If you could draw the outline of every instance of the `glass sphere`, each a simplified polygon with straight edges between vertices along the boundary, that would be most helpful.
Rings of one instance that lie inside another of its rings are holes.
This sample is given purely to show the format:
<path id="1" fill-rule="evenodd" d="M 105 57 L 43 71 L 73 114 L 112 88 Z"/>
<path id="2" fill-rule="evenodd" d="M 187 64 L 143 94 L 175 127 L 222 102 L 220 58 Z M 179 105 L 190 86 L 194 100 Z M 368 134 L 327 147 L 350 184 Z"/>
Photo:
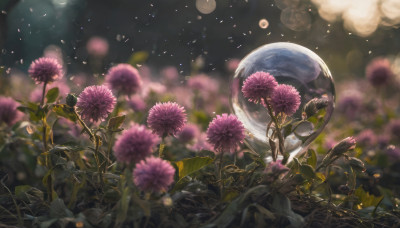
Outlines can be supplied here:
<path id="1" fill-rule="evenodd" d="M 242 88 L 244 81 L 252 74 L 260 71 L 268 73 L 274 77 L 279 84 L 286 84 L 295 87 L 298 91 L 301 98 L 301 104 L 295 113 L 288 118 L 284 117 L 285 124 L 279 128 L 284 140 L 284 151 L 288 153 L 293 157 L 307 147 L 321 132 L 329 120 L 334 108 L 335 92 L 333 80 L 330 72 L 327 66 L 319 56 L 310 50 L 297 44 L 280 42 L 265 45 L 255 50 L 246 56 L 240 63 L 231 81 L 231 93 L 230 102 L 232 111 L 244 125 L 246 129 L 246 136 L 245 141 L 249 148 L 255 152 L 264 155 L 271 155 L 271 147 L 271 117 L 267 109 L 264 105 L 251 102 L 243 95 Z"/>

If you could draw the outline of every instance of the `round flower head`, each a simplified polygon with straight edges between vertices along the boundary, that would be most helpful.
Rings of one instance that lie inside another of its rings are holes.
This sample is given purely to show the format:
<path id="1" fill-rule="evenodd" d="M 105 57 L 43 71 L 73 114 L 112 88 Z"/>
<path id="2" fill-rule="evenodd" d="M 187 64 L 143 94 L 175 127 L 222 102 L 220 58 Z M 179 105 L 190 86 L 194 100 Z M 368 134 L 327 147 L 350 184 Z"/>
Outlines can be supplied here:
<path id="1" fill-rule="evenodd" d="M 88 42 L 86 47 L 89 54 L 96 57 L 103 57 L 108 54 L 109 45 L 106 39 L 99 37 L 92 37 Z"/>
<path id="2" fill-rule="evenodd" d="M 268 73 L 262 72 L 257 72 L 251 75 L 244 81 L 242 89 L 243 95 L 252 102 L 257 103 L 261 102 L 261 100 L 271 96 L 273 93 L 278 84 L 273 76 Z"/>
<path id="3" fill-rule="evenodd" d="M 202 133 L 195 139 L 195 143 L 188 148 L 194 151 L 209 150 L 210 152 L 213 148 L 213 147 L 207 140 L 207 135 L 206 133 Z"/>
<path id="4" fill-rule="evenodd" d="M 17 122 L 20 118 L 21 117 L 21 113 L 17 110 L 17 108 L 19 105 L 18 103 L 11 98 L 7 97 L 0 97 L 0 124 L 4 123 L 10 126 Z"/>
<path id="5" fill-rule="evenodd" d="M 150 128 L 157 134 L 161 137 L 168 135 L 175 135 L 181 131 L 187 120 L 186 118 L 185 109 L 181 106 L 174 102 L 169 102 L 165 103 L 158 103 L 151 108 L 149 112 L 149 116 L 148 117 L 147 122 Z"/>
<path id="6" fill-rule="evenodd" d="M 217 115 L 212 121 L 209 125 L 207 132 L 207 137 L 209 142 L 213 145 L 216 152 L 221 152 L 225 151 L 234 152 L 238 145 L 238 144 L 242 142 L 245 136 L 244 131 L 245 130 L 243 124 L 233 115 L 224 114 L 220 115 Z"/>
<path id="7" fill-rule="evenodd" d="M 378 87 L 388 83 L 391 78 L 392 78 L 393 74 L 393 73 L 390 67 L 390 63 L 388 59 L 382 58 L 378 58 L 369 63 L 369 64 L 366 69 L 366 76 L 367 78 L 373 86 Z"/>
<path id="8" fill-rule="evenodd" d="M 138 97 L 132 97 L 129 101 L 128 99 L 128 104 L 130 108 L 132 108 L 135 112 L 139 112 L 145 110 L 146 106 L 146 104 L 142 98 Z"/>
<path id="9" fill-rule="evenodd" d="M 400 138 L 400 119 L 398 120 L 394 120 L 390 121 L 389 125 L 388 123 L 388 128 L 391 134 L 395 137 Z"/>
<path id="10" fill-rule="evenodd" d="M 111 91 L 107 87 L 103 86 L 90 86 L 85 88 L 83 92 L 79 95 L 77 104 L 76 105 L 80 111 L 82 118 L 95 122 L 104 120 L 114 108 L 116 100 Z"/>
<path id="11" fill-rule="evenodd" d="M 356 140 L 360 145 L 369 146 L 374 146 L 377 142 L 377 138 L 375 134 L 371 129 L 366 129 L 368 130 L 362 130 L 364 131 L 360 132 L 356 139 Z"/>
<path id="12" fill-rule="evenodd" d="M 178 137 L 179 141 L 183 143 L 187 143 L 191 141 L 200 134 L 199 128 L 194 124 L 186 124 L 183 128 L 181 132 L 179 133 Z"/>
<path id="13" fill-rule="evenodd" d="M 356 117 L 358 113 L 359 114 L 362 107 L 362 93 L 361 95 L 358 91 L 354 91 L 353 90 L 349 91 L 344 91 L 343 93 L 344 95 L 339 99 L 338 104 L 338 108 L 339 112 L 346 116 L 347 118 L 352 119 Z"/>
<path id="14" fill-rule="evenodd" d="M 142 160 L 151 155 L 152 151 L 152 148 L 156 145 L 157 141 L 157 136 L 143 126 L 134 125 L 128 130 L 123 132 L 116 142 L 113 148 L 116 159 L 120 162 L 129 164 L 130 163 L 137 163 Z"/>
<path id="15" fill-rule="evenodd" d="M 62 71 L 62 67 L 58 62 L 56 59 L 43 57 L 32 62 L 30 66 L 28 71 L 33 80 L 35 80 L 36 84 L 42 83 L 48 83 L 52 82 L 61 78 L 63 74 Z"/>
<path id="16" fill-rule="evenodd" d="M 141 78 L 137 69 L 136 69 L 132 66 L 128 64 L 118 64 L 118 65 L 111 68 L 108 73 L 106 77 L 106 81 L 112 89 L 120 92 L 124 94 L 130 95 L 137 92 L 139 89 L 142 83 Z"/>
<path id="17" fill-rule="evenodd" d="M 293 86 L 289 85 L 282 84 L 277 86 L 271 98 L 272 107 L 273 107 L 275 114 L 282 113 L 284 113 L 289 116 L 293 115 L 298 109 L 300 105 L 301 101 L 299 93 Z"/>
<path id="18" fill-rule="evenodd" d="M 193 76 L 188 79 L 187 83 L 189 87 L 190 88 L 194 90 L 205 92 L 209 92 L 214 93 L 218 91 L 219 85 L 218 81 L 204 74 L 198 74 L 200 75 Z"/>
<path id="19" fill-rule="evenodd" d="M 400 149 L 395 147 L 394 145 L 389 145 L 386 149 L 385 151 L 387 155 L 390 159 L 394 159 L 395 160 L 400 159 Z"/>
<path id="20" fill-rule="evenodd" d="M 148 192 L 163 192 L 167 190 L 169 186 L 173 183 L 173 178 L 175 170 L 169 162 L 161 159 L 162 158 L 149 157 L 137 164 L 133 172 L 133 179 L 135 184 L 140 190 Z"/>

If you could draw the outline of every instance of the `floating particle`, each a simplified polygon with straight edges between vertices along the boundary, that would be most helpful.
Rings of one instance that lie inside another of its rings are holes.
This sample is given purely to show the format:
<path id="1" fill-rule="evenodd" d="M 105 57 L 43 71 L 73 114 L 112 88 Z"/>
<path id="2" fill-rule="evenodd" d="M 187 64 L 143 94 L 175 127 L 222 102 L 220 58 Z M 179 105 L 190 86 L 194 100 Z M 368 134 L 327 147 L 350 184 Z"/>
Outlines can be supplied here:
<path id="1" fill-rule="evenodd" d="M 264 18 L 259 21 L 259 26 L 261 29 L 265 29 L 268 28 L 269 24 L 268 20 L 267 20 Z"/>
<path id="2" fill-rule="evenodd" d="M 205 14 L 209 14 L 213 12 L 216 8 L 216 1 L 214 0 L 196 0 L 196 8 L 200 13 Z"/>

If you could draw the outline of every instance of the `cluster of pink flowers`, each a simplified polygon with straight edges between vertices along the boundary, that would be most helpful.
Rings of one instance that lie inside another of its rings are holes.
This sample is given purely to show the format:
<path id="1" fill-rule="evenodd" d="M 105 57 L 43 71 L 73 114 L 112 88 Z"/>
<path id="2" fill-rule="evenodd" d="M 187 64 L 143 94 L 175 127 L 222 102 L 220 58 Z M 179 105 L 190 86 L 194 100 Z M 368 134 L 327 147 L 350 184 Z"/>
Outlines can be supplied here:
<path id="1" fill-rule="evenodd" d="M 298 109 L 301 103 L 301 99 L 299 93 L 296 88 L 290 85 L 282 84 L 278 85 L 275 79 L 271 74 L 262 71 L 251 74 L 243 83 L 242 91 L 243 95 L 251 102 L 258 103 L 270 103 L 276 115 L 283 113 L 289 116 L 293 115 Z"/>

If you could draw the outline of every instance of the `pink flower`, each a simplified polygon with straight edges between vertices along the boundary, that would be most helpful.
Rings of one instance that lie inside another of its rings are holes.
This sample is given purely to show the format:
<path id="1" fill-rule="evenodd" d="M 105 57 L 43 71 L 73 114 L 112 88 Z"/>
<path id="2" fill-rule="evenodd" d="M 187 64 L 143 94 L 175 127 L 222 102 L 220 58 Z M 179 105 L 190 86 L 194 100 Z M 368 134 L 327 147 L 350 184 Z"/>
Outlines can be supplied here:
<path id="1" fill-rule="evenodd" d="M 212 121 L 209 125 L 207 132 L 208 141 L 213 145 L 216 152 L 221 152 L 225 151 L 230 152 L 234 152 L 239 143 L 242 143 L 245 136 L 244 131 L 244 127 L 242 123 L 233 115 L 223 114 L 221 115 L 217 115 Z"/>
<path id="2" fill-rule="evenodd" d="M 231 59 L 226 63 L 226 67 L 229 72 L 235 72 L 235 71 L 239 65 L 239 64 L 241 60 L 239 59 L 233 58 L 235 59 Z"/>
<path id="3" fill-rule="evenodd" d="M 0 124 L 3 123 L 8 124 L 6 125 L 10 126 L 14 124 L 18 121 L 19 121 L 22 115 L 22 113 L 17 110 L 17 108 L 19 105 L 18 103 L 11 98 L 7 97 L 0 96 Z"/>
<path id="4" fill-rule="evenodd" d="M 339 99 L 338 104 L 338 110 L 342 113 L 348 118 L 351 119 L 355 118 L 357 114 L 359 114 L 360 111 L 362 107 L 362 95 L 357 91 L 352 90 L 348 90 L 343 92 L 344 95 Z"/>
<path id="5" fill-rule="evenodd" d="M 284 113 L 289 116 L 293 115 L 298 109 L 300 105 L 301 101 L 299 93 L 293 86 L 289 85 L 282 84 L 277 86 L 273 94 L 272 93 L 271 102 L 272 106 L 276 115 L 279 113 Z"/>
<path id="6" fill-rule="evenodd" d="M 89 38 L 91 39 L 87 42 L 87 46 L 86 47 L 89 54 L 90 55 L 97 57 L 103 57 L 107 55 L 109 49 L 109 45 L 107 40 L 103 38 L 94 36 L 96 37 Z"/>
<path id="7" fill-rule="evenodd" d="M 377 138 L 374 132 L 370 129 L 366 129 L 359 133 L 358 137 L 357 135 L 356 141 L 360 144 L 366 146 L 374 146 L 377 142 Z"/>
<path id="8" fill-rule="evenodd" d="M 161 159 L 162 158 L 149 157 L 137 164 L 133 172 L 133 179 L 135 184 L 140 190 L 148 192 L 165 192 L 168 188 L 173 182 L 173 178 L 175 170 L 169 162 Z"/>
<path id="9" fill-rule="evenodd" d="M 129 101 L 128 99 L 128 104 L 130 108 L 132 108 L 135 112 L 139 112 L 145 110 L 146 106 L 146 104 L 143 99 L 137 96 L 134 97 L 132 97 Z"/>
<path id="10" fill-rule="evenodd" d="M 200 75 L 193 76 L 188 79 L 187 84 L 191 89 L 204 92 L 214 92 L 214 93 L 218 91 L 219 84 L 217 80 L 213 79 L 208 76 L 204 74 L 200 74 Z"/>
<path id="11" fill-rule="evenodd" d="M 178 80 L 179 76 L 178 70 L 173 66 L 170 66 L 163 68 L 161 72 L 162 77 L 168 82 L 174 81 Z"/>
<path id="12" fill-rule="evenodd" d="M 180 142 L 185 143 L 191 142 L 194 139 L 200 134 L 200 131 L 197 125 L 193 124 L 186 124 L 183 128 L 181 132 L 178 134 L 178 138 Z"/>
<path id="13" fill-rule="evenodd" d="M 392 136 L 394 136 L 396 138 L 400 138 L 400 119 L 396 120 L 391 120 L 388 125 L 388 129 Z"/>
<path id="14" fill-rule="evenodd" d="M 175 135 L 181 131 L 187 120 L 186 117 L 185 109 L 181 106 L 174 102 L 167 102 L 165 103 L 158 103 L 151 108 L 149 112 L 149 116 L 148 117 L 147 122 L 150 128 L 157 134 L 161 137 L 164 137 L 168 135 Z"/>
<path id="15" fill-rule="evenodd" d="M 386 148 L 385 152 L 390 159 L 396 159 L 394 160 L 400 159 L 400 149 L 394 146 L 395 145 L 390 145 Z"/>
<path id="16" fill-rule="evenodd" d="M 210 152 L 213 148 L 213 146 L 209 143 L 208 143 L 207 139 L 207 135 L 205 133 L 201 133 L 195 140 L 195 143 L 191 146 L 188 148 L 194 151 L 209 150 Z"/>
<path id="17" fill-rule="evenodd" d="M 104 120 L 112 111 L 116 103 L 116 99 L 108 88 L 104 86 L 90 86 L 85 88 L 83 92 L 79 95 L 78 99 L 77 106 L 82 118 L 95 122 Z"/>
<path id="18" fill-rule="evenodd" d="M 109 84 L 112 89 L 120 92 L 124 94 L 130 95 L 137 92 L 140 88 L 142 83 L 141 78 L 138 71 L 132 66 L 128 64 L 118 64 L 118 65 L 111 68 L 106 76 L 106 80 L 107 84 Z"/>
<path id="19" fill-rule="evenodd" d="M 244 81 L 242 89 L 243 95 L 252 102 L 257 103 L 261 102 L 262 99 L 265 99 L 271 96 L 275 90 L 278 84 L 273 76 L 268 73 L 259 71 L 251 75 Z"/>
<path id="20" fill-rule="evenodd" d="M 133 163 L 137 163 L 142 160 L 151 155 L 153 147 L 157 144 L 157 136 L 143 126 L 137 125 L 133 125 L 130 129 L 123 132 L 116 142 L 113 149 L 115 157 L 116 157 L 117 161 L 128 164 Z"/>
<path id="21" fill-rule="evenodd" d="M 58 62 L 56 59 L 43 57 L 33 61 L 28 70 L 29 74 L 33 80 L 35 80 L 36 84 L 42 83 L 50 83 L 61 78 L 63 75 L 62 71 L 62 67 Z"/>
<path id="22" fill-rule="evenodd" d="M 394 75 L 391 69 L 389 60 L 385 58 L 377 58 L 375 59 L 369 63 L 366 69 L 366 76 L 367 78 L 373 86 L 378 87 L 388 83 L 389 81 L 393 76 Z"/>

